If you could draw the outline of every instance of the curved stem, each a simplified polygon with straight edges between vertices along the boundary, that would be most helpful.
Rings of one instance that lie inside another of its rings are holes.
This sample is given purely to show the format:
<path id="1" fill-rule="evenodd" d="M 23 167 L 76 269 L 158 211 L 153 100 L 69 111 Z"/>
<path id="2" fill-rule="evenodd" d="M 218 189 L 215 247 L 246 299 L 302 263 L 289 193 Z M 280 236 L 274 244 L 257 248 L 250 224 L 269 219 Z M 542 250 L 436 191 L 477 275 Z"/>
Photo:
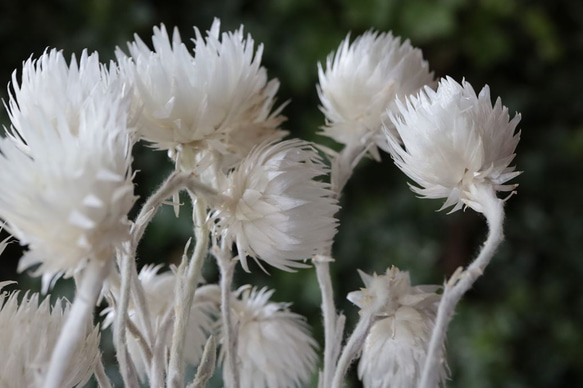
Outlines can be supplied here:
<path id="1" fill-rule="evenodd" d="M 339 355 L 344 330 L 343 325 L 339 325 L 338 320 L 342 318 L 337 315 L 334 299 L 334 295 L 329 266 L 333 259 L 330 258 L 332 251 L 332 246 L 329 246 L 324 255 L 313 258 L 316 269 L 318 281 L 321 290 L 322 302 L 321 306 L 324 323 L 325 339 L 324 362 L 324 368 L 319 385 L 322 387 L 330 387 L 335 371 L 335 365 Z M 331 179 L 331 189 L 335 199 L 339 199 L 342 191 L 345 185 L 348 181 L 355 167 L 366 153 L 367 148 L 361 145 L 348 145 L 341 152 L 337 154 L 332 162 Z"/>
<path id="2" fill-rule="evenodd" d="M 343 350 L 336 368 L 332 383 L 332 388 L 342 388 L 345 376 L 351 363 L 361 350 L 372 325 L 375 320 L 371 313 L 365 313 L 361 318 L 358 323 L 347 342 Z"/>
<path id="3" fill-rule="evenodd" d="M 44 388 L 58 388 L 62 387 L 65 374 L 75 350 L 87 335 L 87 329 L 92 323 L 93 311 L 104 280 L 110 269 L 110 263 L 97 260 L 90 260 L 84 270 L 83 277 L 78 287 L 74 301 L 69 312 L 68 317 L 62 329 L 52 354 L 49 368 L 46 376 Z"/>
<path id="4" fill-rule="evenodd" d="M 231 289 L 236 261 L 230 258 L 230 251 L 222 247 L 219 252 L 215 252 L 215 256 L 220 269 L 221 277 L 220 281 L 221 293 L 221 310 L 223 326 L 223 332 L 224 340 L 223 345 L 226 355 L 226 365 L 224 366 L 225 386 L 231 388 L 239 388 L 240 384 L 238 365 L 237 360 L 238 356 L 237 351 L 237 331 L 233 324 L 231 312 L 231 302 L 232 294 Z"/>
<path id="5" fill-rule="evenodd" d="M 337 333 L 337 315 L 334 302 L 333 293 L 333 289 L 331 280 L 329 264 L 333 259 L 323 256 L 315 256 L 312 260 L 315 266 L 317 275 L 318 282 L 320 286 L 322 297 L 322 303 L 321 307 L 324 322 L 325 334 L 324 362 L 323 381 L 323 387 L 329 387 L 331 383 L 334 372 L 334 365 L 336 362 L 342 339 L 342 333 Z"/>
<path id="6" fill-rule="evenodd" d="M 189 192 L 193 205 L 193 220 L 195 227 L 196 246 L 186 272 L 186 282 L 179 281 L 180 293 L 176 297 L 174 328 L 170 353 L 169 371 L 167 377 L 167 387 L 182 387 L 184 378 L 184 364 L 183 360 L 184 350 L 184 342 L 192 305 L 198 282 L 200 278 L 204 261 L 208 253 L 209 237 L 209 230 L 205 221 L 207 210 L 205 203 L 202 199 L 197 199 L 192 192 Z M 184 274 L 180 273 L 176 276 L 181 276 Z"/>
<path id="7" fill-rule="evenodd" d="M 448 325 L 452 317 L 457 304 L 461 298 L 472 286 L 481 275 L 493 256 L 496 250 L 503 240 L 503 224 L 504 216 L 503 201 L 497 198 L 493 189 L 480 188 L 480 203 L 483 207 L 483 213 L 486 217 L 489 229 L 487 238 L 477 258 L 471 263 L 467 269 L 460 273 L 456 272 L 445 285 L 443 294 L 438 309 L 435 325 L 433 330 L 423 371 L 419 385 L 420 388 L 435 388 L 439 381 L 440 367 L 445 361 L 442 351 L 444 344 Z"/>

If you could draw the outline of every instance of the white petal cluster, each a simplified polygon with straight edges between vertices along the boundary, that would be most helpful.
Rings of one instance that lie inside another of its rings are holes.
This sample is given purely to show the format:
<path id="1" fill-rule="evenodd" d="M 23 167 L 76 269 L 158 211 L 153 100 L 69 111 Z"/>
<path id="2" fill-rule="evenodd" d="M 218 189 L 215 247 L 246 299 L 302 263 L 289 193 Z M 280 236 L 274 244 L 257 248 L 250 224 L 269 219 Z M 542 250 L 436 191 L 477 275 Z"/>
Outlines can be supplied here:
<path id="1" fill-rule="evenodd" d="M 164 338 L 156 338 L 156 341 L 162 341 L 167 353 L 171 347 L 172 331 L 162 329 L 173 316 L 175 303 L 176 274 L 170 271 L 159 273 L 161 265 L 154 266 L 146 265 L 140 271 L 138 276 L 144 291 L 154 333 Z M 206 285 L 198 288 L 192 304 L 184 341 L 184 358 L 187 364 L 195 366 L 200 362 L 204 346 L 215 322 L 215 317 L 219 315 L 218 306 L 220 302 L 220 291 L 217 285 Z M 145 378 L 147 367 L 144 363 L 137 340 L 130 334 L 127 338 L 129 354 L 141 378 Z M 144 323 L 138 319 L 135 309 L 131 304 L 127 314 L 137 327 L 144 333 L 145 329 Z M 112 307 L 105 310 L 106 315 L 104 322 L 105 327 L 111 325 L 115 318 L 115 311 Z"/>
<path id="2" fill-rule="evenodd" d="M 355 39 L 351 45 L 349 36 L 343 41 L 336 52 L 328 55 L 325 71 L 319 63 L 319 78 L 318 93 L 327 122 L 323 134 L 344 145 L 365 145 L 372 143 L 386 150 L 386 140 L 382 133 L 382 125 L 391 126 L 388 113 L 396 110 L 395 101 L 397 97 L 404 97 L 417 92 L 425 85 L 432 85 L 434 81 L 433 73 L 429 71 L 428 63 L 423 59 L 421 50 L 413 47 L 408 40 L 401 42 L 400 37 L 395 37 L 390 33 L 381 33 L 370 31 Z M 374 146 L 370 151 L 377 155 Z"/>
<path id="3" fill-rule="evenodd" d="M 315 350 L 317 343 L 310 335 L 308 326 L 303 317 L 288 310 L 289 304 L 268 302 L 274 291 L 265 288 L 258 290 L 249 286 L 243 286 L 238 291 L 240 298 L 233 300 L 232 309 L 238 331 L 238 357 L 241 388 L 293 388 L 303 386 L 309 381 L 315 369 L 317 358 Z M 229 367 L 224 363 L 224 369 Z"/>
<path id="4" fill-rule="evenodd" d="M 88 55 L 83 53 L 78 63 L 74 56 L 69 66 L 60 51 L 51 50 L 36 60 L 29 59 L 24 65 L 20 85 L 14 75 L 9 103 L 9 113 L 12 123 L 8 136 L 0 141 L 0 217 L 6 221 L 10 232 L 30 249 L 21 262 L 21 268 L 41 262 L 39 272 L 48 273 L 65 272 L 77 269 L 88 258 L 109 259 L 117 246 L 128 238 L 129 226 L 126 216 L 134 202 L 130 168 L 131 158 L 131 136 L 128 130 L 128 115 L 129 101 L 123 93 L 123 85 L 118 83 L 100 66 L 97 54 Z"/>
<path id="5" fill-rule="evenodd" d="M 229 167 L 248 153 L 254 144 L 267 138 L 282 138 L 286 132 L 277 130 L 277 126 L 285 119 L 279 115 L 281 109 L 273 110 L 279 83 L 276 79 L 268 81 L 267 72 L 261 65 L 262 44 L 255 51 L 253 38 L 249 35 L 245 38 L 242 26 L 238 31 L 220 33 L 220 21 L 216 19 L 204 37 L 196 27 L 195 49 L 192 54 L 183 42 L 177 30 L 169 37 L 165 27 L 155 28 L 152 40 L 154 52 L 137 35 L 134 43 L 129 44 L 131 59 L 118 51 L 122 72 L 134 85 L 136 104 L 139 113 L 138 126 L 141 137 L 161 149 L 176 151 L 186 160 L 179 161 L 185 165 L 192 164 L 192 152 L 210 148 L 225 157 L 224 166 Z"/>
<path id="6" fill-rule="evenodd" d="M 277 268 L 287 270 L 304 266 L 299 261 L 320 253 L 330 244 L 336 231 L 336 222 L 334 215 L 338 209 L 336 202 L 332 197 L 328 184 L 314 179 L 327 173 L 327 169 L 313 148 L 308 143 L 298 140 L 291 140 L 278 143 L 268 142 L 261 144 L 252 151 L 229 176 L 229 187 L 225 194 L 225 204 L 213 215 L 217 222 L 216 228 L 228 245 L 235 242 L 243 267 L 248 271 L 246 256 L 260 259 Z"/>
<path id="7" fill-rule="evenodd" d="M 453 207 L 451 211 L 457 211 L 465 204 L 482 213 L 480 193 L 484 187 L 499 191 L 510 191 L 515 189 L 517 185 L 505 185 L 506 182 L 520 174 L 510 165 L 515 155 L 515 149 L 519 141 L 520 133 L 515 133 L 520 117 L 517 113 L 511 121 L 507 110 L 498 97 L 493 107 L 488 86 L 484 87 L 477 96 L 471 85 L 465 81 L 460 84 L 448 77 L 440 81 L 437 91 L 426 88 L 416 96 L 409 97 L 405 103 L 398 102 L 400 114 L 391 117 L 400 137 L 387 130 L 391 155 L 398 167 L 419 186 L 410 186 L 414 192 L 426 198 L 447 198 L 442 209 Z"/>
<path id="8" fill-rule="evenodd" d="M 434 292 L 440 287 L 434 286 L 411 286 L 408 272 L 403 272 L 393 267 L 384 275 L 376 275 L 370 276 L 364 273 L 360 273 L 366 288 L 349 294 L 348 298 L 362 309 L 381 317 L 372 327 L 365 341 L 358 369 L 359 376 L 366 388 L 407 388 L 416 386 L 424 364 L 440 296 Z M 440 371 L 441 381 L 447 376 L 444 368 Z"/>
<path id="9" fill-rule="evenodd" d="M 49 298 L 45 298 L 39 305 L 39 294 L 26 294 L 18 304 L 19 292 L 8 293 L 3 292 L 0 297 L 0 386 L 7 388 L 32 388 L 42 386 L 49 365 L 52 352 L 62 328 L 69 314 L 69 304 L 65 300 L 57 299 L 55 306 L 51 309 Z M 99 346 L 100 335 L 98 328 L 94 328 L 87 335 L 74 349 L 71 361 L 64 374 L 63 387 L 84 386 L 90 379 L 97 361 L 100 357 Z"/>

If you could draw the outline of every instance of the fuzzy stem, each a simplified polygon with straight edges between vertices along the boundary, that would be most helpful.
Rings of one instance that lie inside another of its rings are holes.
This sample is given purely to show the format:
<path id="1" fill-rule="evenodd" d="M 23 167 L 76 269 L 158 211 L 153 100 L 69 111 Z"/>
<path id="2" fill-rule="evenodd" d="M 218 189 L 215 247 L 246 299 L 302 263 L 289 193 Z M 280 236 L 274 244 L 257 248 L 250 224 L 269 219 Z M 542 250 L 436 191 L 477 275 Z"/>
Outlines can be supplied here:
<path id="1" fill-rule="evenodd" d="M 489 230 L 487 238 L 477 258 L 471 263 L 467 269 L 460 273 L 455 273 L 444 286 L 444 291 L 438 309 L 435 325 L 433 330 L 421 379 L 419 384 L 419 388 L 435 388 L 439 381 L 439 373 L 440 367 L 445 361 L 442 352 L 448 325 L 453 315 L 457 304 L 461 298 L 472 286 L 481 275 L 504 238 L 503 233 L 503 225 L 504 217 L 503 200 L 498 199 L 493 189 L 481 188 L 482 192 L 480 196 L 484 214 L 488 224 Z"/>
<path id="2" fill-rule="evenodd" d="M 118 362 L 120 366 L 120 370 L 125 386 L 130 383 L 127 353 L 126 348 L 126 332 L 130 294 L 130 290 L 134 290 L 134 304 L 139 317 L 145 328 L 148 347 L 152 348 L 153 335 L 150 317 L 143 289 L 135 283 L 139 283 L 135 260 L 137 247 L 147 227 L 158 209 L 169 196 L 183 188 L 190 174 L 173 172 L 157 190 L 154 194 L 150 196 L 141 209 L 132 228 L 132 236 L 129 245 L 121 256 L 121 291 L 115 321 L 114 340 Z"/>
<path id="3" fill-rule="evenodd" d="M 348 340 L 343 350 L 338 363 L 336 369 L 332 383 L 332 388 L 343 388 L 344 377 L 351 363 L 361 350 L 364 344 L 366 338 L 374 321 L 373 315 L 369 313 L 364 313 Z"/>
<path id="4" fill-rule="evenodd" d="M 224 383 L 226 387 L 233 388 L 239 388 L 240 384 L 237 357 L 237 334 L 232 320 L 231 311 L 231 302 L 232 294 L 231 289 L 236 261 L 230 258 L 230 254 L 229 250 L 222 247 L 219 252 L 214 252 L 220 271 L 221 277 L 220 281 L 221 295 L 221 312 L 222 316 L 224 340 L 223 345 L 225 349 L 226 357 L 226 364 L 224 368 L 223 367 L 225 379 Z"/>
<path id="5" fill-rule="evenodd" d="M 316 268 L 318 282 L 320 286 L 322 297 L 322 305 L 321 305 L 324 323 L 325 335 L 324 363 L 323 380 L 323 387 L 330 387 L 331 382 L 334 374 L 334 366 L 336 362 L 342 338 L 342 333 L 337 333 L 337 316 L 333 296 L 333 289 L 331 280 L 329 263 L 334 259 L 323 256 L 315 256 L 312 260 Z"/>
<path id="6" fill-rule="evenodd" d="M 204 261 L 208 253 L 209 237 L 209 230 L 205 220 L 207 211 L 205 203 L 202 199 L 197 199 L 192 192 L 189 192 L 194 207 L 193 214 L 193 220 L 195 228 L 196 245 L 186 273 L 186 283 L 180 282 L 182 298 L 176 297 L 174 328 L 170 354 L 169 371 L 167 377 L 167 387 L 182 387 L 184 378 L 184 343 L 191 309 L 198 282 L 200 278 Z"/>
<path id="7" fill-rule="evenodd" d="M 187 388 L 204 388 L 209 380 L 212 376 L 214 372 L 216 364 L 216 355 L 217 341 L 215 336 L 211 335 L 208 339 L 205 345 L 201 361 L 199 365 L 198 370 L 194 379 L 191 384 L 188 385 Z"/>
<path id="8" fill-rule="evenodd" d="M 110 381 L 105 371 L 101 357 L 99 357 L 95 367 L 94 374 L 99 388 L 112 388 L 112 386 Z"/>
<path id="9" fill-rule="evenodd" d="M 67 319 L 62 329 L 52 354 L 50 363 L 44 385 L 45 388 L 59 388 L 63 386 L 63 382 L 64 376 L 77 346 L 83 341 L 87 333 L 88 326 L 92 323 L 93 313 L 97 299 L 103 285 L 103 281 L 111 268 L 110 263 L 94 259 L 89 261 L 85 269 Z"/>
<path id="10" fill-rule="evenodd" d="M 332 246 L 330 245 L 322 256 L 313 259 L 316 269 L 318 281 L 321 290 L 322 300 L 321 308 L 324 322 L 325 340 L 324 363 L 324 370 L 322 375 L 323 381 L 320 381 L 320 386 L 326 387 L 330 387 L 335 371 L 335 365 L 338 358 L 342 340 L 344 328 L 338 322 L 341 317 L 337 315 L 334 300 L 334 296 L 329 265 L 334 260 L 330 258 L 332 251 Z M 331 189 L 335 199 L 339 199 L 342 191 L 345 185 L 348 181 L 355 167 L 366 153 L 367 148 L 361 145 L 348 145 L 341 152 L 337 154 L 332 162 L 331 179 Z"/>

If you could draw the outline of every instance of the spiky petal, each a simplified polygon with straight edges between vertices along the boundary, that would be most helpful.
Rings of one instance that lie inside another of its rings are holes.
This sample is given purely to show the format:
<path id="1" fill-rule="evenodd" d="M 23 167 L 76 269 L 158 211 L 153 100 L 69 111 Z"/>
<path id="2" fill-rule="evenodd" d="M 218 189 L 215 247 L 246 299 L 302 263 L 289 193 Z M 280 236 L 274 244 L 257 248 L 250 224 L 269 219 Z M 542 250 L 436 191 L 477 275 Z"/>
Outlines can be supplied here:
<path id="1" fill-rule="evenodd" d="M 348 299 L 365 311 L 380 317 L 372 327 L 366 338 L 358 368 L 358 373 L 366 388 L 402 388 L 415 387 L 419 379 L 425 360 L 440 296 L 435 293 L 439 288 L 438 286 L 411 286 L 409 274 L 392 266 L 384 275 L 370 275 L 360 272 L 365 285 L 364 289 L 349 294 Z M 440 371 L 441 381 L 445 380 L 446 374 L 445 367 Z"/>
<path id="2" fill-rule="evenodd" d="M 383 125 L 392 127 L 387 113 L 396 111 L 395 98 L 405 97 L 416 92 L 425 85 L 432 85 L 434 81 L 433 74 L 429 69 L 427 62 L 423 59 L 421 50 L 412 46 L 408 40 L 402 42 L 400 37 L 395 37 L 390 33 L 381 33 L 369 31 L 355 39 L 351 45 L 349 36 L 343 41 L 337 51 L 328 56 L 325 69 L 319 64 L 319 78 L 318 93 L 327 122 L 323 130 L 323 134 L 342 144 L 366 146 L 373 143 L 370 151 L 377 156 L 376 146 L 386 150 L 386 140 L 382 133 Z"/>
<path id="3" fill-rule="evenodd" d="M 441 80 L 437 92 L 427 87 L 418 94 L 398 103 L 400 115 L 392 115 L 391 119 L 399 135 L 386 131 L 391 154 L 397 166 L 418 185 L 410 188 L 416 193 L 426 198 L 447 198 L 441 209 L 452 207 L 451 213 L 460 209 L 464 204 L 482 213 L 481 196 L 485 188 L 496 191 L 513 191 L 517 185 L 505 185 L 505 183 L 520 174 L 510 164 L 514 158 L 521 132 L 515 133 L 520 117 L 519 113 L 510 120 L 508 110 L 501 102 L 499 97 L 492 106 L 489 89 L 487 85 L 477 95 L 469 83 L 464 81 L 460 84 L 448 77 Z"/>
<path id="4" fill-rule="evenodd" d="M 68 302 L 59 298 L 52 309 L 48 297 L 39 303 L 39 294 L 25 294 L 19 304 L 19 292 L 7 293 L 3 291 L 0 295 L 0 366 L 0 386 L 8 388 L 30 388 L 42 386 L 50 361 L 51 355 L 63 325 L 68 317 L 70 307 Z M 86 335 L 83 341 L 77 344 L 73 352 L 72 362 L 68 365 L 63 382 L 63 387 L 84 386 L 90 379 L 97 361 L 100 357 L 99 346 L 100 335 L 99 328 L 93 328 Z"/>
<path id="5" fill-rule="evenodd" d="M 274 291 L 266 288 L 258 290 L 249 286 L 242 286 L 237 292 L 239 298 L 234 300 L 232 305 L 233 313 L 238 329 L 238 362 L 242 388 L 294 388 L 304 386 L 310 379 L 315 369 L 317 358 L 315 350 L 317 343 L 310 335 L 308 326 L 303 317 L 288 310 L 289 305 L 284 303 L 277 303 L 269 301 Z M 229 368 L 225 363 L 224 368 Z"/>
<path id="6" fill-rule="evenodd" d="M 329 185 L 315 179 L 327 173 L 327 169 L 313 148 L 307 143 L 296 139 L 279 143 L 267 142 L 256 147 L 229 176 L 229 188 L 225 193 L 226 201 L 223 207 L 212 216 L 219 221 L 216 227 L 228 244 L 235 243 L 243 266 L 248 271 L 246 255 L 262 260 L 275 267 L 285 270 L 304 266 L 299 261 L 320 253 L 329 246 L 336 231 L 336 222 L 334 215 L 338 209 L 336 202 L 332 197 Z"/>
<path id="7" fill-rule="evenodd" d="M 68 66 L 61 52 L 52 49 L 36 60 L 31 59 L 24 63 L 20 85 L 14 75 L 9 104 L 9 113 L 12 124 L 8 137 L 0 140 L 0 217 L 6 220 L 10 232 L 30 248 L 20 264 L 21 269 L 37 263 L 42 264 L 37 273 L 71 272 L 81 267 L 88 258 L 111 259 L 114 249 L 130 236 L 127 215 L 135 200 L 130 170 L 131 154 L 131 135 L 128 129 L 128 114 L 129 102 L 121 83 L 116 82 L 100 65 L 96 54 L 88 55 L 84 51 L 78 63 L 74 56 Z"/>

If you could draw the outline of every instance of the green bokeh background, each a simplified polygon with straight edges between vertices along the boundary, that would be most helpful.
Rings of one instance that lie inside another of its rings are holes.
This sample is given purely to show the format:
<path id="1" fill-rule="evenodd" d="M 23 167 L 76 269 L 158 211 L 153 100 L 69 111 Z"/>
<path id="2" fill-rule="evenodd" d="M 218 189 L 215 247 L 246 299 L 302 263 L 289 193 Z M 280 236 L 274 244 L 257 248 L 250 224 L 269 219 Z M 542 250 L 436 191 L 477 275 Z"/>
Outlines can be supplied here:
<path id="1" fill-rule="evenodd" d="M 316 134 L 324 119 L 318 108 L 316 63 L 323 60 L 350 31 L 354 37 L 370 28 L 392 31 L 420 47 L 438 77 L 449 75 L 459 81 L 464 77 L 478 89 L 488 83 L 493 96 L 500 96 L 510 111 L 522 112 L 522 139 L 517 151 L 516 166 L 525 173 L 516 179 L 520 192 L 507 203 L 506 242 L 474 289 L 463 300 L 449 329 L 448 356 L 452 377 L 449 387 L 502 388 L 583 386 L 583 268 L 581 249 L 583 245 L 583 185 L 581 170 L 583 163 L 583 1 L 455 0 L 328 0 L 319 2 L 306 0 L 141 1 L 121 0 L 96 0 L 86 1 L 0 0 L 0 83 L 8 84 L 11 72 L 32 54 L 38 57 L 46 47 L 62 48 L 67 54 L 80 53 L 82 49 L 98 50 L 103 61 L 112 59 L 115 45 L 123 46 L 136 32 L 147 42 L 153 25 L 178 26 L 185 41 L 192 36 L 192 25 L 207 29 L 215 16 L 222 19 L 224 29 L 236 29 L 240 24 L 265 46 L 263 62 L 271 76 L 281 80 L 280 101 L 291 101 L 284 111 L 289 120 L 283 125 L 296 137 L 331 144 Z M 344 299 L 347 293 L 362 286 L 355 269 L 382 272 L 391 264 L 410 271 L 414 283 L 439 283 L 458 266 L 469 263 L 486 234 L 484 219 L 470 211 L 448 215 L 436 212 L 441 202 L 417 199 L 408 189 L 405 178 L 385 155 L 381 163 L 366 160 L 357 169 L 342 198 L 341 225 L 334 251 L 333 277 L 338 308 L 347 314 L 349 330 L 355 323 L 358 311 Z M 236 282 L 276 288 L 275 300 L 293 302 L 293 310 L 306 316 L 321 342 L 322 330 L 319 315 L 319 291 L 313 269 L 291 274 L 273 270 L 269 277 L 253 266 L 251 274 L 239 273 Z M 191 232 L 188 214 L 176 220 L 169 208 L 162 211 L 155 219 L 140 250 L 140 264 L 177 261 Z M 139 146 L 135 152 L 137 192 L 143 197 L 151 192 L 172 167 L 164 155 Z M 0 280 L 14 279 L 19 248 L 12 244 L 0 261 Z M 21 275 L 19 288 L 38 289 L 38 281 Z M 214 282 L 218 274 L 210 261 L 205 270 L 206 279 Z M 62 282 L 55 291 L 71 297 L 70 283 Z M 116 361 L 110 349 L 106 347 L 105 361 L 111 366 Z M 349 386 L 360 387 L 353 372 Z M 6 113 L 0 113 L 1 122 L 7 124 Z M 6 87 L 1 87 L 0 96 L 6 98 Z"/>

